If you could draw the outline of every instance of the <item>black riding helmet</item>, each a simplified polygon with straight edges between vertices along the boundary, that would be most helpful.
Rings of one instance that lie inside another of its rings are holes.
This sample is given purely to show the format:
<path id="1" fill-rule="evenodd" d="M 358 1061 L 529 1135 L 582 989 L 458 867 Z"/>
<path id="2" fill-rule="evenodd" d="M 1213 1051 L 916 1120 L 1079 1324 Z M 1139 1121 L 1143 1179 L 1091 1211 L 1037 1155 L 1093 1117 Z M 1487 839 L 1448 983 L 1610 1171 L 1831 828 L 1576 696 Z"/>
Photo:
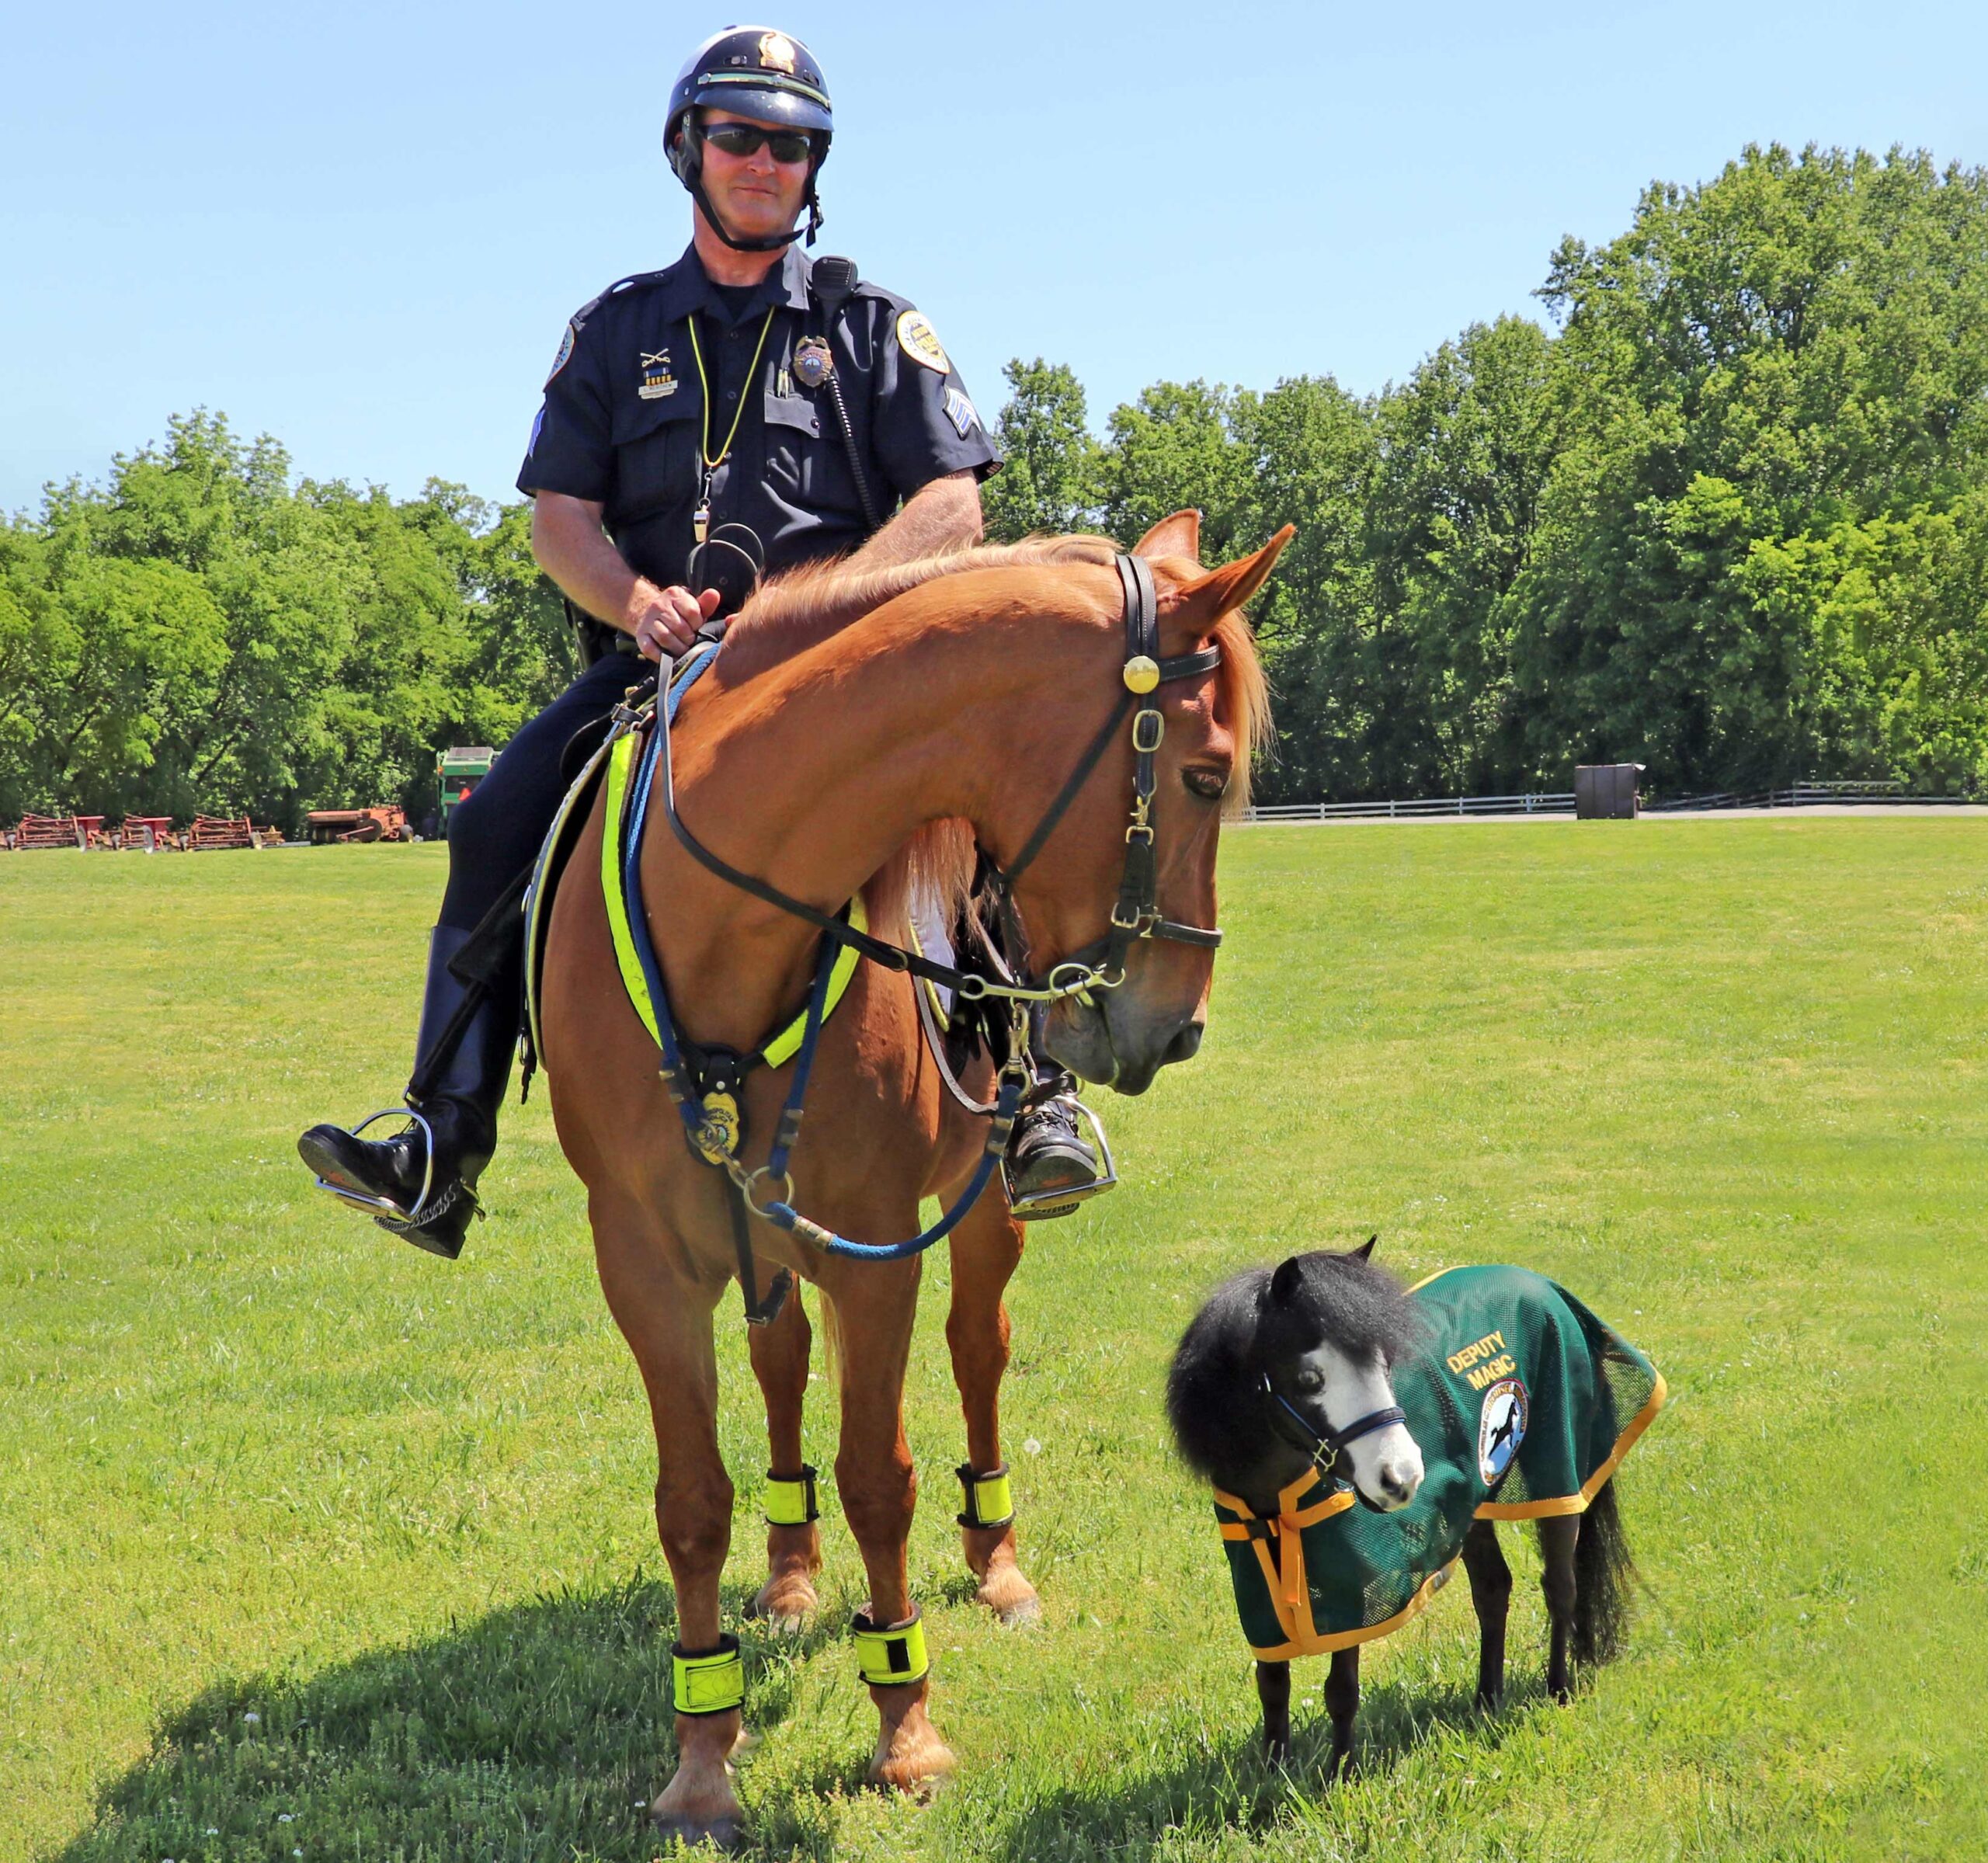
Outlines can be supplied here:
<path id="1" fill-rule="evenodd" d="M 748 240 L 735 239 L 724 227 L 705 195 L 702 182 L 702 137 L 697 110 L 713 105 L 753 119 L 810 130 L 813 140 L 805 197 L 809 213 L 805 236 L 812 245 L 822 218 L 816 191 L 816 176 L 827 154 L 832 130 L 832 106 L 824 78 L 813 56 L 801 42 L 773 28 L 734 25 L 700 43 L 681 68 L 671 92 L 665 132 L 666 148 L 671 166 L 721 240 L 735 251 L 761 252 L 780 249 L 801 235 L 800 229 Z"/>

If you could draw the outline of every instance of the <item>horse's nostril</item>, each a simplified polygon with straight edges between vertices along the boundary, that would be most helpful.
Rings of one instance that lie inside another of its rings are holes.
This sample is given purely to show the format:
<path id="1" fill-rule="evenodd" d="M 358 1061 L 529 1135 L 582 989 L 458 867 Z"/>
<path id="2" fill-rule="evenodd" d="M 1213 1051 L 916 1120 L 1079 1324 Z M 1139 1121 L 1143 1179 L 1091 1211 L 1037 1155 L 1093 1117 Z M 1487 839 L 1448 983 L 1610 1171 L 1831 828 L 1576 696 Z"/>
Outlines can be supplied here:
<path id="1" fill-rule="evenodd" d="M 1202 1025 L 1197 1023 L 1191 1023 L 1182 1029 L 1168 1044 L 1164 1058 L 1166 1065 L 1191 1059 L 1198 1051 L 1203 1033 Z"/>

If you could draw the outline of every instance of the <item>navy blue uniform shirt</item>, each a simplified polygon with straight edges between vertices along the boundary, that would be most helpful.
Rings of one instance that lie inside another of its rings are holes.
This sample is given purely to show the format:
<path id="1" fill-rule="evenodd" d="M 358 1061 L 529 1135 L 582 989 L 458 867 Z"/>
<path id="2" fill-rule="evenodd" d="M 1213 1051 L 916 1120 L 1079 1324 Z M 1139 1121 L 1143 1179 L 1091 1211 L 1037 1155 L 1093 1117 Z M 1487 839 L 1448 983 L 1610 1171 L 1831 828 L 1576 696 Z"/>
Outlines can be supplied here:
<path id="1" fill-rule="evenodd" d="M 854 548 L 867 534 L 863 509 L 826 385 L 808 389 L 793 369 L 796 346 L 825 330 L 822 307 L 809 295 L 810 259 L 791 245 L 758 286 L 722 290 L 710 281 L 693 247 L 668 269 L 623 280 L 576 313 L 560 346 L 517 485 L 527 495 L 554 492 L 603 504 L 606 529 L 631 568 L 662 586 L 681 582 L 690 548 L 705 440 L 715 456 L 738 416 L 737 435 L 711 481 L 711 523 L 746 523 L 760 536 L 770 570 Z M 881 519 L 932 479 L 964 469 L 987 477 L 1000 460 L 963 384 L 926 320 L 907 301 L 864 282 L 842 305 L 832 334 L 833 361 L 872 499 Z"/>

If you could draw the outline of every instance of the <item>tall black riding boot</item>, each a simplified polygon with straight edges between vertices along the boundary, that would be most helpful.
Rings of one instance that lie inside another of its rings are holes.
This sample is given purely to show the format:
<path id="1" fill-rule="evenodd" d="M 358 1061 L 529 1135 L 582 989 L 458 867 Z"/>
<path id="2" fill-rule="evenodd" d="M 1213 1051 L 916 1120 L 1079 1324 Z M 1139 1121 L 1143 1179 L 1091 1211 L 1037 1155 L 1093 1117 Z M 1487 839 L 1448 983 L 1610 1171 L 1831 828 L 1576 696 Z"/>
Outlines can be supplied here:
<path id="1" fill-rule="evenodd" d="M 353 1131 L 325 1123 L 301 1135 L 298 1152 L 326 1190 L 374 1213 L 381 1226 L 429 1252 L 454 1260 L 459 1255 L 469 1222 L 481 1212 L 474 1185 L 496 1148 L 497 1119 L 518 1037 L 518 961 L 508 954 L 468 982 L 450 967 L 475 934 L 438 925 L 432 935 L 415 1075 L 405 1098 L 412 1116 L 405 1129 L 384 1142 L 365 1141 Z"/>

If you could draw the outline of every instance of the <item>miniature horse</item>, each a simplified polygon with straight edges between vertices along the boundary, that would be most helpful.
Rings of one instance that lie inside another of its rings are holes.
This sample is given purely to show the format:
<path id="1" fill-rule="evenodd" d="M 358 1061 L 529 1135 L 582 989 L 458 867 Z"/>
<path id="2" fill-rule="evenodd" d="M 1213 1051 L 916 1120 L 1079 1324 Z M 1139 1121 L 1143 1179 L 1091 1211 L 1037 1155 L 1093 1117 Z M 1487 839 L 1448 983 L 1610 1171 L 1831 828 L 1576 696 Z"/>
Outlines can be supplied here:
<path id="1" fill-rule="evenodd" d="M 1360 1644 L 1397 1628 L 1420 1610 L 1461 1557 L 1481 1628 L 1477 1703 L 1493 1708 L 1503 1695 L 1510 1573 L 1496 1538 L 1495 1519 L 1537 1520 L 1552 1639 L 1546 1684 L 1556 1701 L 1569 1698 L 1569 1662 L 1604 1663 L 1620 1650 L 1631 1562 L 1611 1479 L 1617 1465 L 1664 1401 L 1656 1369 L 1562 1288 L 1527 1270 L 1465 1267 L 1432 1277 L 1410 1294 L 1369 1260 L 1373 1242 L 1350 1253 L 1312 1253 L 1239 1275 L 1218 1288 L 1187 1329 L 1170 1369 L 1166 1404 L 1183 1458 L 1212 1484 L 1245 1632 L 1255 1652 L 1266 1749 L 1281 1759 L 1291 1742 L 1289 1657 L 1330 1653 L 1325 1694 L 1333 1730 L 1330 1770 L 1347 1763 L 1358 1702 Z"/>
<path id="2" fill-rule="evenodd" d="M 1152 691 L 1126 649 L 1125 597 L 1108 542 L 1075 537 L 979 549 L 873 572 L 803 571 L 761 592 L 681 708 L 673 739 L 676 801 L 688 831 L 733 867 L 825 915 L 862 893 L 878 930 L 901 923 L 905 852 L 947 829 L 969 857 L 975 844 L 996 866 L 1031 855 L 1012 893 L 1034 976 L 1104 939 L 1125 864 L 1135 761 L 1131 732 L 1117 732 L 1074 794 L 1060 793 L 1123 693 Z M 721 1613 L 720 1577 L 730 1547 L 734 1491 L 718 1451 L 713 1315 L 736 1270 L 728 1182 L 693 1154 L 658 1072 L 658 1051 L 620 982 L 603 889 L 568 878 L 553 901 L 541 993 L 544 1055 L 560 1143 L 585 1185 L 603 1291 L 645 1379 L 657 1444 L 656 1521 L 677 1594 L 676 1770 L 652 1810 L 664 1835 L 732 1844 L 740 1834 L 729 1755 L 742 1736 L 743 1672 Z M 954 1760 L 926 1713 L 929 1681 L 905 1555 L 916 1489 L 901 1413 L 920 1260 L 853 1260 L 755 1218 L 756 1301 L 780 1267 L 816 1284 L 832 1326 L 842 1414 L 836 1482 L 870 1586 L 855 1639 L 880 1722 L 871 1777 L 909 1790 L 948 1772 Z M 922 1039 L 909 978 L 864 963 L 821 1034 L 787 1196 L 812 1224 L 867 1243 L 895 1243 L 916 1231 L 920 1197 L 954 1194 L 971 1180 L 989 1130 L 947 1097 Z M 1248 558 L 1206 573 L 1194 560 L 1197 521 L 1182 513 L 1140 540 L 1155 583 L 1160 659 L 1221 651 L 1152 694 L 1163 723 L 1151 821 L 1159 909 L 1170 922 L 1212 927 L 1222 797 L 1241 780 L 1267 716 L 1263 683 L 1240 607 L 1267 578 L 1290 529 Z M 686 1038 L 744 1055 L 806 1000 L 820 943 L 813 925 L 708 870 L 652 819 L 638 858 L 659 962 Z M 1198 1045 L 1212 968 L 1210 944 L 1139 940 L 1109 985 L 1056 1002 L 1045 1020 L 1048 1051 L 1085 1079 L 1134 1093 Z M 955 1233 L 952 1340 L 974 1468 L 999 1465 L 996 1396 L 1007 1353 L 1000 1292 L 1020 1254 L 1020 1232 L 992 1188 Z M 798 1468 L 808 1333 L 798 1322 L 753 1341 L 778 1472 Z M 763 1065 L 742 1083 L 742 1168 L 766 1159 L 792 1065 Z M 805 1604 L 818 1541 L 809 1523 L 776 1528 L 773 1611 Z M 968 1529 L 968 1559 L 982 1576 L 1013 1566 L 1012 1528 Z M 574 847 L 568 875 L 600 872 L 605 809 L 598 800 Z M 1033 1597 L 1017 1569 L 990 1602 Z M 1037 849 L 1030 835 L 1058 803 L 1065 812 Z"/>

